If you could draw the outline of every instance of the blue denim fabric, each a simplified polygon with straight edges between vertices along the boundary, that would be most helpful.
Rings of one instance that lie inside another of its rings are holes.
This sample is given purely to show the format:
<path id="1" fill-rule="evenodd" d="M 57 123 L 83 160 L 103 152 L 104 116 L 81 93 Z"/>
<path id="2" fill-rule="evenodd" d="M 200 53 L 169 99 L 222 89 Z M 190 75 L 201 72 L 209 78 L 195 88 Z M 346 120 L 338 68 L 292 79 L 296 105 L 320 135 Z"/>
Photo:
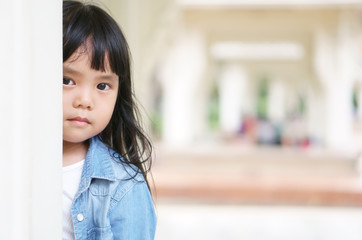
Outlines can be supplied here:
<path id="1" fill-rule="evenodd" d="M 130 175 L 133 176 L 135 172 L 131 167 L 114 159 L 111 155 L 115 153 L 107 147 L 96 137 L 90 139 L 90 146 L 84 164 L 80 185 L 75 197 L 71 210 L 73 221 L 75 240 L 108 239 L 141 240 L 149 240 L 154 239 L 156 224 L 156 218 L 152 198 L 143 177 L 140 173 L 134 179 L 130 179 Z"/>

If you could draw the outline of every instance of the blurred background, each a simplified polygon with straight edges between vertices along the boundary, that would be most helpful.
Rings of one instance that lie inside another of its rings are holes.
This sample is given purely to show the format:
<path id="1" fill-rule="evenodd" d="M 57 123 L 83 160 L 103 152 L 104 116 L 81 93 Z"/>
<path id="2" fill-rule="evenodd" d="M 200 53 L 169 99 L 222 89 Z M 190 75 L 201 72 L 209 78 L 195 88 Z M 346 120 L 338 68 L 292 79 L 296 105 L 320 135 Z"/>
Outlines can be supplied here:
<path id="1" fill-rule="evenodd" d="M 159 221 L 156 239 L 328 239 L 362 239 L 362 156 L 362 0 L 206 0 L 102 0 L 104 4 L 119 23 L 128 39 L 132 55 L 136 94 L 145 112 L 144 123 L 154 143 L 155 152 L 153 170 L 155 188 L 154 195 Z"/>

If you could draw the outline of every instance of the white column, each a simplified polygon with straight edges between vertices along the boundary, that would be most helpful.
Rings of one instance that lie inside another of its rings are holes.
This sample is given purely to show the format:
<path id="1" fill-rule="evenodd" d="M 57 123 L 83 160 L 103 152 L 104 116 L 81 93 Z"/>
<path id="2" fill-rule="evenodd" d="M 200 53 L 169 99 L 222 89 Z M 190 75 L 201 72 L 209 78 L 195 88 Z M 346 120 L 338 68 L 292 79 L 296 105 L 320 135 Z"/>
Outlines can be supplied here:
<path id="1" fill-rule="evenodd" d="M 196 126 L 199 124 L 195 124 L 203 113 L 198 110 L 197 103 L 198 95 L 197 90 L 203 75 L 206 62 L 205 51 L 205 44 L 201 35 L 189 33 L 188 36 L 183 36 L 179 38 L 165 60 L 161 70 L 160 76 L 163 87 L 164 96 L 163 97 L 163 141 L 171 145 L 185 145 L 191 143 L 195 138 L 197 131 Z"/>
<path id="2" fill-rule="evenodd" d="M 362 119 L 362 87 L 359 87 L 357 90 L 357 94 L 358 108 L 357 115 L 358 121 L 361 121 Z"/>
<path id="3" fill-rule="evenodd" d="M 242 120 L 242 110 L 244 94 L 247 77 L 245 73 L 239 65 L 235 64 L 230 64 L 223 67 L 219 80 L 219 90 L 220 112 L 220 124 L 222 131 L 226 134 L 235 134 L 241 128 Z"/>
<path id="4" fill-rule="evenodd" d="M 268 105 L 267 110 L 268 108 L 268 118 L 273 121 L 276 122 L 281 122 L 285 119 L 286 111 L 286 98 L 285 83 L 278 79 L 274 79 L 276 80 L 270 82 L 269 86 Z"/>
<path id="5" fill-rule="evenodd" d="M 62 2 L 55 0 L 16 1 L 3 1 L 0 10 L 0 26 L 2 33 L 0 44 L 0 68 L 1 72 L 0 103 L 1 118 L 0 133 L 0 188 L 2 193 L 0 200 L 0 239 L 10 239 L 14 240 L 35 239 L 44 240 L 61 238 L 61 203 L 62 121 L 61 103 L 62 91 L 61 77 L 62 73 Z"/>
<path id="6" fill-rule="evenodd" d="M 318 75 L 321 81 L 324 93 L 324 112 L 321 113 L 325 121 L 325 142 L 327 147 L 337 150 L 345 151 L 349 148 L 351 139 L 352 129 L 352 107 L 351 103 L 352 95 L 353 70 L 354 60 L 354 45 L 351 31 L 350 20 L 347 15 L 342 13 L 339 22 L 337 36 L 325 30 L 318 31 L 316 42 L 316 50 L 315 61 Z"/>
<path id="7" fill-rule="evenodd" d="M 307 94 L 306 113 L 307 132 L 308 136 L 312 137 L 316 142 L 316 144 L 321 144 L 321 142 L 324 138 L 326 129 L 325 128 L 325 122 L 327 121 L 326 117 L 324 113 L 325 100 L 324 93 L 321 89 L 316 86 L 312 87 L 314 88 L 309 89 Z"/>

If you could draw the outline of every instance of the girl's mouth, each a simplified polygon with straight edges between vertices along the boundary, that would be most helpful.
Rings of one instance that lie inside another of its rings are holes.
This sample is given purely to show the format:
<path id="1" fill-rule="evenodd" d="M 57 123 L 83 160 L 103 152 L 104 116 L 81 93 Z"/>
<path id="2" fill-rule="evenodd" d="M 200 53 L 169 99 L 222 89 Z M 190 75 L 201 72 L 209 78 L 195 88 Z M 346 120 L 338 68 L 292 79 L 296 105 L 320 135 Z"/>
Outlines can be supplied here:
<path id="1" fill-rule="evenodd" d="M 69 121 L 79 126 L 85 126 L 89 124 L 90 123 L 87 118 L 76 117 L 76 118 L 69 119 Z"/>

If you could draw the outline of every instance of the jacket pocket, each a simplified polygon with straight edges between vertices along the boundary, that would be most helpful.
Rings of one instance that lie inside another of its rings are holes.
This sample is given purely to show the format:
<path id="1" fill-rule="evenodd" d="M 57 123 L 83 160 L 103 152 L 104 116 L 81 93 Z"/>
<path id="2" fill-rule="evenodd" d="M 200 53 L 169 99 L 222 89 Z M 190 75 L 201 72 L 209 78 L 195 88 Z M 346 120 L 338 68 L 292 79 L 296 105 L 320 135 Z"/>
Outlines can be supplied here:
<path id="1" fill-rule="evenodd" d="M 92 181 L 89 188 L 90 193 L 94 196 L 106 196 L 110 195 L 111 188 L 112 182 L 108 181 L 110 180 L 102 179 L 92 179 Z"/>
<path id="2" fill-rule="evenodd" d="M 87 236 L 86 240 L 113 240 L 113 236 L 110 225 L 109 227 L 100 228 L 96 228 L 96 227 L 89 230 Z"/>

